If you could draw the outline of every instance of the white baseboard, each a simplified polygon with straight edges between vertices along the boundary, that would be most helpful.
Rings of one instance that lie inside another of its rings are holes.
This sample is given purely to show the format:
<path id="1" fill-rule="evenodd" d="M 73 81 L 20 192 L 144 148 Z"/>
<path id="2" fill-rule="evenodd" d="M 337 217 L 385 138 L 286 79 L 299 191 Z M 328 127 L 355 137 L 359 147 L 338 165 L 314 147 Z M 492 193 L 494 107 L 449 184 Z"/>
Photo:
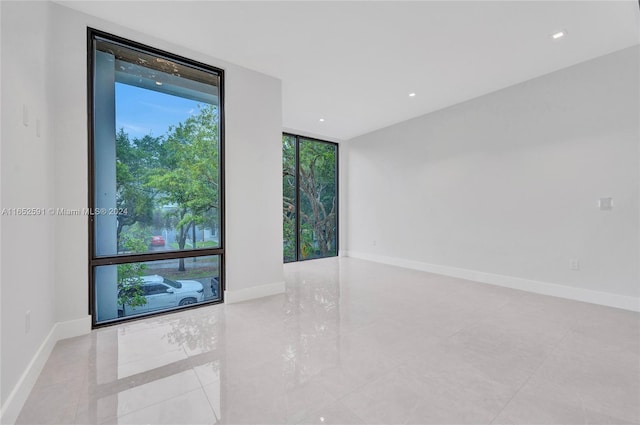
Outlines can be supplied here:
<path id="1" fill-rule="evenodd" d="M 51 330 L 40 346 L 2 407 L 0 411 L 0 424 L 5 425 L 13 425 L 17 419 L 19 414 L 53 349 L 56 343 L 60 340 L 86 334 L 91 331 L 91 315 L 85 318 L 62 322 L 55 323 Z"/>
<path id="2" fill-rule="evenodd" d="M 285 281 L 255 286 L 238 290 L 225 290 L 224 295 L 225 299 L 225 303 L 230 304 L 268 296 L 280 294 L 285 292 Z"/>
<path id="3" fill-rule="evenodd" d="M 78 336 L 85 335 L 91 331 L 92 319 L 91 315 L 87 315 L 85 318 L 56 323 L 55 327 L 57 335 L 57 340 L 61 340 Z"/>
<path id="4" fill-rule="evenodd" d="M 640 298 L 610 293 L 527 279 L 445 266 L 437 265 L 416 261 L 358 252 L 349 251 L 345 254 L 349 257 L 371 261 L 406 268 L 438 274 L 489 284 L 546 295 L 633 311 L 640 312 Z"/>

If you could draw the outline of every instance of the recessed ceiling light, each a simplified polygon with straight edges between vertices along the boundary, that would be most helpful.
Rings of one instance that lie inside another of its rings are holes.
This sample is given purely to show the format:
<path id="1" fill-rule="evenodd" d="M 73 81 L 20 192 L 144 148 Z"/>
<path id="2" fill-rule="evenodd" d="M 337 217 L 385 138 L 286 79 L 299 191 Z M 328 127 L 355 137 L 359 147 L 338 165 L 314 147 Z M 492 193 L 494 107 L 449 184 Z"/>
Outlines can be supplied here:
<path id="1" fill-rule="evenodd" d="M 156 81 L 155 84 L 159 86 L 162 86 L 163 83 L 159 81 Z"/>
<path id="2" fill-rule="evenodd" d="M 409 97 L 415 97 L 416 95 L 416 93 L 412 93 L 414 92 L 410 93 L 409 92 Z"/>
<path id="3" fill-rule="evenodd" d="M 562 38 L 565 36 L 566 36 L 566 31 L 559 31 L 555 33 L 550 36 L 555 40 Z"/>
<path id="4" fill-rule="evenodd" d="M 326 120 L 324 118 L 320 118 L 319 120 L 320 122 L 324 122 Z"/>

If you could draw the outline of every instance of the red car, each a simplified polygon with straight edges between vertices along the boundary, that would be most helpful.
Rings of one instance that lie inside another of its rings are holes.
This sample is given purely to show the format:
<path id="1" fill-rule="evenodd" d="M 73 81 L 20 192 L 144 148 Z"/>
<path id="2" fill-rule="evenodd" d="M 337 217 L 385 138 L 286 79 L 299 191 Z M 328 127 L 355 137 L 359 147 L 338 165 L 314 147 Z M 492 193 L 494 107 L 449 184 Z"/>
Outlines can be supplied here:
<path id="1" fill-rule="evenodd" d="M 165 240 L 163 236 L 152 236 L 151 241 L 151 246 L 164 246 L 165 244 Z"/>

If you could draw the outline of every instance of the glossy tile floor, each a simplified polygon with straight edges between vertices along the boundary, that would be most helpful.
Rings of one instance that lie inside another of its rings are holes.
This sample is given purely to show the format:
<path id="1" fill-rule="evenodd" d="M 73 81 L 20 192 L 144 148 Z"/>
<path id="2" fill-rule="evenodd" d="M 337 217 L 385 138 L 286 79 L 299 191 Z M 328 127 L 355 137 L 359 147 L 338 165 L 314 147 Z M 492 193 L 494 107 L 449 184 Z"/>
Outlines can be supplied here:
<path id="1" fill-rule="evenodd" d="M 98 330 L 89 335 L 58 342 L 20 416 L 17 423 L 182 424 L 218 423 L 249 424 L 299 423 L 338 424 L 613 424 L 640 423 L 640 314 L 549 297 L 346 258 L 335 258 L 286 265 L 287 294 L 234 305 L 218 305 Z"/>

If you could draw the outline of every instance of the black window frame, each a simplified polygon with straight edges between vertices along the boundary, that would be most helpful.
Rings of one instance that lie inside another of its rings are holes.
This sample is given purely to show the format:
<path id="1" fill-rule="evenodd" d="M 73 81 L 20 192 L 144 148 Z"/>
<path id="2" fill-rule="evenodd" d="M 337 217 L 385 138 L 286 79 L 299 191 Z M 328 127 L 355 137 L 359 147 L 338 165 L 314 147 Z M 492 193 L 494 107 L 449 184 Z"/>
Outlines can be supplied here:
<path id="1" fill-rule="evenodd" d="M 95 207 L 94 143 L 94 42 L 97 38 L 120 44 L 128 48 L 173 61 L 189 67 L 216 74 L 219 78 L 219 196 L 219 215 L 220 219 L 219 244 L 218 248 L 197 248 L 188 250 L 132 254 L 118 254 L 106 256 L 96 256 L 94 215 L 88 213 L 88 284 L 89 288 L 88 313 L 91 317 L 92 329 L 115 325 L 125 322 L 145 319 L 151 317 L 169 314 L 179 311 L 224 303 L 224 295 L 226 286 L 225 265 L 225 127 L 225 99 L 224 95 L 225 73 L 223 69 L 187 58 L 179 55 L 89 27 L 87 27 L 87 77 L 88 159 L 88 211 L 92 211 Z M 200 302 L 167 310 L 148 313 L 138 316 L 124 317 L 96 323 L 95 275 L 94 271 L 96 267 L 149 261 L 201 257 L 203 256 L 218 256 L 218 274 L 219 290 L 218 299 Z"/>
<path id="2" fill-rule="evenodd" d="M 307 136 L 285 132 L 282 133 L 283 137 L 292 137 L 295 141 L 295 204 L 295 260 L 283 261 L 284 264 L 306 261 L 337 257 L 339 256 L 340 228 L 340 202 L 339 179 L 339 148 L 340 144 L 338 143 Z M 307 258 L 301 258 L 299 241 L 300 235 L 300 187 L 299 183 L 300 169 L 300 139 L 326 144 L 333 145 L 336 151 L 335 170 L 336 194 L 336 231 L 335 235 L 336 241 L 336 251 L 335 255 L 325 257 Z"/>

